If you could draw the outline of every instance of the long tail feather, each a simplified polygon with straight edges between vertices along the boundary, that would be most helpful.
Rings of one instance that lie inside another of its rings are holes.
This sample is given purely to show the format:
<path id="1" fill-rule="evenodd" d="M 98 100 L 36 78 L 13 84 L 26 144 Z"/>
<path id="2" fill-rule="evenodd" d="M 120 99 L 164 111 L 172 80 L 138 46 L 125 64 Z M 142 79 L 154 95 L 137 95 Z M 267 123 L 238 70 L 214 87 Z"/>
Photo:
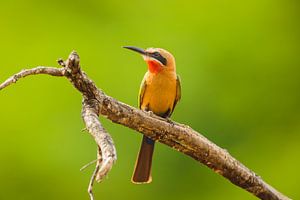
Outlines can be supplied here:
<path id="1" fill-rule="evenodd" d="M 155 142 L 149 138 L 145 136 L 143 136 L 143 138 L 141 146 L 136 163 L 133 175 L 131 181 L 136 184 L 149 183 L 152 181 L 151 175 L 152 155 L 153 157 L 154 146 Z"/>

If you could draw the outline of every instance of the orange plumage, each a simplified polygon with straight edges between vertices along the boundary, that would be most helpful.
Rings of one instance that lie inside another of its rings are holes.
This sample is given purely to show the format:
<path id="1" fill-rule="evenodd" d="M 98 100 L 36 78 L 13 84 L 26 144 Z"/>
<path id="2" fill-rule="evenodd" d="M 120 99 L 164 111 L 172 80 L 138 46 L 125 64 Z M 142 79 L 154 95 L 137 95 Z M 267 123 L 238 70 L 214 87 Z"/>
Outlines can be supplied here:
<path id="1" fill-rule="evenodd" d="M 181 97 L 181 88 L 179 76 L 176 73 L 175 59 L 172 54 L 165 50 L 160 48 L 149 48 L 145 50 L 135 47 L 124 47 L 142 54 L 148 66 L 148 70 L 144 77 L 140 87 L 139 98 L 139 108 L 146 111 L 152 111 L 153 113 L 162 117 L 170 117 L 177 103 Z M 151 174 L 152 157 L 154 149 L 155 142 L 143 135 L 142 145 L 136 162 L 134 173 L 132 178 L 132 182 L 137 183 L 150 183 L 152 179 Z"/>

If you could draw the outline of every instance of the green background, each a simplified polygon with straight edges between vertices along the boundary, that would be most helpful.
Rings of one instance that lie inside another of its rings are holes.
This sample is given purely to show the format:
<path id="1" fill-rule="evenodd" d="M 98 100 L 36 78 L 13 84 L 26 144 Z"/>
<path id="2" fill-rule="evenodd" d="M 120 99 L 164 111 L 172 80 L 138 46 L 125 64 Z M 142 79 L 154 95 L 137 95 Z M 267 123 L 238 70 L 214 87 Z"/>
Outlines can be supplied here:
<path id="1" fill-rule="evenodd" d="M 299 0 L 263 0 L 241 1 L 236 0 L 196 1 L 153 0 L 149 1 L 98 1 L 94 0 L 78 1 L 2 0 L 0 4 L 0 82 L 19 70 L 40 65 L 57 67 L 56 60 L 61 57 L 65 59 L 73 49 L 79 53 L 83 70 L 108 94 L 125 103 L 136 106 L 139 85 L 147 66 L 138 55 L 120 47 L 127 45 L 133 45 L 141 47 L 162 47 L 173 53 L 177 62 L 177 71 L 182 80 L 182 98 L 172 117 L 176 121 L 187 124 L 230 152 L 235 157 L 280 191 L 294 199 L 300 199 L 299 183 L 300 179 L 299 167 L 300 137 L 300 59 Z M 80 132 L 84 127 L 80 114 L 81 110 L 81 96 L 65 78 L 40 75 L 26 78 L 0 92 L 0 199 L 26 200 L 41 199 L 88 199 L 87 187 L 93 166 L 83 172 L 78 171 L 82 166 L 96 157 L 96 147 L 92 138 L 86 133 Z M 239 200 L 256 198 L 192 159 L 161 144 L 156 146 L 153 168 L 153 183 L 148 185 L 133 185 L 130 181 L 136 156 L 140 143 L 141 135 L 134 131 L 101 118 L 101 121 L 111 134 L 117 147 L 118 160 L 104 182 L 95 185 L 95 194 L 97 199 L 219 199 Z"/>

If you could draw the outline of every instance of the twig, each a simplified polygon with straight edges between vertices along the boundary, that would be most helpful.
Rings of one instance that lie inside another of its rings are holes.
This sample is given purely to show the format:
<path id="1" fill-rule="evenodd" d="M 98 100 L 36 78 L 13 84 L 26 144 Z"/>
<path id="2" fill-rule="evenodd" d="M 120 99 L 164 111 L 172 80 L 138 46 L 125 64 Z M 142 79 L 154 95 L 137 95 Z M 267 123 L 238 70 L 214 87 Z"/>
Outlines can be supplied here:
<path id="1" fill-rule="evenodd" d="M 90 200 L 94 200 L 93 190 L 93 186 L 96 178 L 96 176 L 100 168 L 100 165 L 97 163 L 93 173 L 90 179 L 89 185 L 88 188 L 88 193 L 90 197 Z"/>
<path id="2" fill-rule="evenodd" d="M 98 161 L 98 159 L 94 159 L 96 160 L 93 160 L 86 164 L 82 167 L 81 166 L 80 171 L 82 171 L 89 167 L 90 166 Z"/>
<path id="3" fill-rule="evenodd" d="M 99 174 L 100 167 L 102 164 L 102 153 L 100 148 L 98 145 L 97 154 L 97 161 L 95 169 L 91 177 L 88 188 L 88 192 L 90 197 L 90 200 L 94 200 L 93 190 L 93 186 L 95 181 L 97 177 L 98 172 Z"/>
<path id="4" fill-rule="evenodd" d="M 266 183 L 257 175 L 239 162 L 226 151 L 215 144 L 196 131 L 185 125 L 174 122 L 170 120 L 166 120 L 135 108 L 118 101 L 102 92 L 102 90 L 98 89 L 91 79 L 88 78 L 85 73 L 81 71 L 79 63 L 79 57 L 76 52 L 72 52 L 66 61 L 59 60 L 59 64 L 64 67 L 61 69 L 40 67 L 29 70 L 23 71 L 13 76 L 0 85 L 0 90 L 15 82 L 19 79 L 28 75 L 39 74 L 47 74 L 57 76 L 66 76 L 75 87 L 83 94 L 83 101 L 82 116 L 88 131 L 94 138 L 98 146 L 97 163 L 96 168 L 90 181 L 88 192 L 92 200 L 94 199 L 92 191 L 94 180 L 101 181 L 110 170 L 116 159 L 116 151 L 111 137 L 101 125 L 98 119 L 98 115 L 101 114 L 114 122 L 128 127 L 138 131 L 147 136 L 155 140 L 165 144 L 187 155 L 204 164 L 236 185 L 250 192 L 261 199 L 266 200 L 286 200 L 290 199 L 279 192 Z"/>

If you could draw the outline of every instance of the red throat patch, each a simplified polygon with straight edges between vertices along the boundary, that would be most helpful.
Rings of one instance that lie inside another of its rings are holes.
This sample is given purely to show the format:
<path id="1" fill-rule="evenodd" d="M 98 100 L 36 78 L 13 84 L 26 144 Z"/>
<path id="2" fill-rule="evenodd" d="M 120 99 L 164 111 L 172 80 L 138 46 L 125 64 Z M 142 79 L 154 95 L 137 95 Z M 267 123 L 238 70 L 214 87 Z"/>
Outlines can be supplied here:
<path id="1" fill-rule="evenodd" d="M 152 73 L 155 73 L 156 74 L 162 70 L 162 66 L 158 63 L 152 60 L 148 60 L 147 62 L 149 71 Z"/>

